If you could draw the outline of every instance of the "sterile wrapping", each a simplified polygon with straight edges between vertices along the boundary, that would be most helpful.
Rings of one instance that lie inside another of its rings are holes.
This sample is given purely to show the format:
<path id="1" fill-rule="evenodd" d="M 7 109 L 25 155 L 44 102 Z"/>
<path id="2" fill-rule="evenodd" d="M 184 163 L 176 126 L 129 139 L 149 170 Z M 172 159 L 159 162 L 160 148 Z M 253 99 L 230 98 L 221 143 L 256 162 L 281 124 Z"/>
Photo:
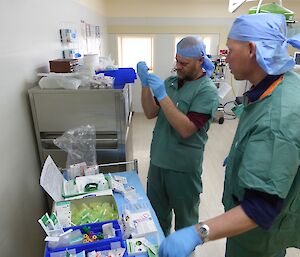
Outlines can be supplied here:
<path id="1" fill-rule="evenodd" d="M 92 166 L 97 165 L 95 144 L 96 144 L 95 126 L 91 125 L 85 125 L 72 129 L 68 130 L 60 137 L 54 139 L 54 144 L 60 148 L 68 153 L 67 157 L 66 168 L 69 169 L 71 165 L 80 163 L 85 162 L 87 166 Z"/>

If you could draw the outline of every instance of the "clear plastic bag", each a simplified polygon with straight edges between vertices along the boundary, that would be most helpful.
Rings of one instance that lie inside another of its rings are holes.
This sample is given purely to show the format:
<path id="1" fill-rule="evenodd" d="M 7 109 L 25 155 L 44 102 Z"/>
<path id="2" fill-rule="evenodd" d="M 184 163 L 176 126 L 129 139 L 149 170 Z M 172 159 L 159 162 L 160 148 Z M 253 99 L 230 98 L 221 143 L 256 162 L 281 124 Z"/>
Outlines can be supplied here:
<path id="1" fill-rule="evenodd" d="M 72 129 L 68 130 L 60 137 L 54 139 L 54 144 L 60 148 L 68 153 L 67 158 L 66 168 L 69 169 L 71 165 L 79 163 L 85 162 L 87 166 L 92 166 L 97 165 L 95 144 L 96 144 L 95 126 L 91 125 L 85 125 L 77 128 Z"/>
<path id="2" fill-rule="evenodd" d="M 80 80 L 70 76 L 65 75 L 61 74 L 50 74 L 46 77 L 41 78 L 39 82 L 39 85 L 42 89 L 57 88 L 72 89 L 77 90 L 80 85 L 81 85 L 81 81 Z"/>

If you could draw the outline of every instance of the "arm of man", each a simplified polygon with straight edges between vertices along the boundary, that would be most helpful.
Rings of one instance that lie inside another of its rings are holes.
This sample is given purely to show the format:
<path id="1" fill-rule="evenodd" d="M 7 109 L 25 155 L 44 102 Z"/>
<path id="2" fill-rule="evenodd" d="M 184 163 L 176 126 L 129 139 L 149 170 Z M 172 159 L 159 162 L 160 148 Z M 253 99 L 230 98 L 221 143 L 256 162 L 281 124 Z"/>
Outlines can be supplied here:
<path id="1" fill-rule="evenodd" d="M 142 88 L 141 100 L 143 109 L 145 116 L 149 119 L 155 118 L 157 116 L 160 109 L 160 107 L 156 102 L 154 98 L 150 89 L 151 88 L 145 87 Z"/>
<path id="2" fill-rule="evenodd" d="M 221 238 L 234 236 L 242 233 L 257 227 L 257 224 L 248 217 L 240 205 L 225 213 L 214 218 L 204 221 L 203 223 L 209 226 L 209 231 L 208 240 L 216 240 Z M 200 225 L 196 224 L 179 230 L 174 233 L 170 234 L 162 243 L 159 249 L 159 257 L 185 257 L 190 255 L 197 245 L 200 245 L 204 243 L 200 234 Z M 189 240 L 181 240 L 184 238 Z"/>
<path id="3" fill-rule="evenodd" d="M 207 225 L 209 228 L 208 240 L 216 240 L 222 238 L 230 237 L 238 235 L 255 228 L 255 227 L 259 226 L 263 228 L 268 228 L 272 222 L 267 221 L 265 220 L 270 218 L 274 220 L 274 218 L 278 213 L 282 205 L 282 199 L 275 197 L 276 196 L 266 194 L 261 192 L 251 191 L 244 201 L 239 205 L 223 214 L 202 222 Z M 194 250 L 196 246 L 204 243 L 200 234 L 201 229 L 199 224 L 179 230 L 169 236 L 163 242 L 160 248 L 160 256 L 165 257 L 175 257 L 188 256 Z M 262 219 L 256 215 L 251 215 L 254 211 L 251 212 L 253 208 L 261 215 L 267 217 Z M 261 204 L 268 206 L 266 212 L 261 210 L 260 209 Z M 188 238 L 191 240 L 182 241 L 182 238 Z M 175 244 L 177 247 L 173 248 Z M 248 213 L 250 209 L 250 215 Z"/>
<path id="4" fill-rule="evenodd" d="M 208 220 L 204 221 L 203 223 L 208 225 L 210 229 L 209 240 L 215 240 L 226 237 L 230 237 L 246 232 L 258 226 L 252 219 L 250 219 L 247 215 L 240 204 L 234 208 L 220 215 Z M 199 227 L 199 224 L 194 225 Z"/>
<path id="5" fill-rule="evenodd" d="M 164 83 L 159 77 L 154 74 L 149 74 L 148 80 L 149 86 L 152 90 L 155 96 L 159 102 L 160 107 L 164 113 L 167 119 L 170 124 L 181 136 L 181 137 L 186 138 L 190 136 L 201 128 L 202 128 L 205 123 L 209 120 L 211 114 L 207 114 L 206 110 L 203 112 L 196 108 L 192 108 L 191 111 L 186 114 L 180 111 L 174 104 L 167 94 Z M 209 101 L 208 99 L 205 101 Z"/>
<path id="6" fill-rule="evenodd" d="M 197 126 L 188 118 L 188 116 L 183 113 L 179 110 L 177 108 L 169 97 L 168 96 L 164 98 L 159 102 L 162 109 L 167 119 L 173 128 L 184 138 L 186 138 L 190 136 L 198 130 Z"/>

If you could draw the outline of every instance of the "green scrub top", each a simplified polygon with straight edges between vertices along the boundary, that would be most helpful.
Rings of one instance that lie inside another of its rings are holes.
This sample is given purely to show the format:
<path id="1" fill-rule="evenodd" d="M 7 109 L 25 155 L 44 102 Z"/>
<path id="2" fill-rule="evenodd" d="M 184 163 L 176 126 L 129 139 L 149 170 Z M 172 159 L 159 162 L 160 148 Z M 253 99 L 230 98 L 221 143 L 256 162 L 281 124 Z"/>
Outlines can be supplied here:
<path id="1" fill-rule="evenodd" d="M 184 139 L 180 135 L 168 122 L 162 110 L 159 111 L 157 121 L 153 133 L 150 157 L 153 164 L 159 167 L 181 172 L 202 172 L 202 165 L 204 146 L 208 138 L 207 134 L 211 121 L 218 106 L 218 98 L 217 89 L 215 85 L 206 75 L 197 80 L 185 82 L 184 86 L 178 89 L 178 77 L 169 77 L 165 82 L 166 92 L 173 102 L 182 113 L 194 112 L 208 114 L 211 116 L 210 120 L 200 129 L 189 137 Z"/>
<path id="2" fill-rule="evenodd" d="M 268 256 L 288 247 L 300 247 L 300 171 L 299 167 L 300 163 L 300 76 L 293 72 L 287 72 L 284 76 L 283 80 L 269 96 L 249 104 L 244 100 L 245 107 L 241 116 L 234 140 L 228 158 L 228 163 L 225 175 L 225 184 L 223 198 L 223 203 L 226 211 L 238 205 L 244 198 L 245 189 L 252 189 L 274 195 L 284 199 L 284 205 L 283 209 L 269 230 L 264 230 L 259 227 L 229 240 L 235 243 L 235 248 L 243 252 L 228 253 L 228 256 L 254 256 Z"/>

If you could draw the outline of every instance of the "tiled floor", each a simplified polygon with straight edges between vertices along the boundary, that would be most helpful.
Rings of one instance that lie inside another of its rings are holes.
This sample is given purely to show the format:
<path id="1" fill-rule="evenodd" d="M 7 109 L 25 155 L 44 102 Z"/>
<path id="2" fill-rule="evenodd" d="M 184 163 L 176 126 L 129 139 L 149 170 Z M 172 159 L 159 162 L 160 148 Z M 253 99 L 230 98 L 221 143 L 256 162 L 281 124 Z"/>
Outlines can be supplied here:
<path id="1" fill-rule="evenodd" d="M 238 120 L 227 120 L 221 125 L 213 123 L 209 132 L 209 139 L 205 149 L 202 180 L 203 180 L 203 194 L 201 195 L 200 214 L 200 219 L 203 220 L 222 213 L 223 209 L 221 202 L 223 187 L 224 173 L 223 162 L 228 153 L 237 125 Z M 152 136 L 152 131 L 155 123 L 155 119 L 148 121 L 142 113 L 135 113 L 133 117 L 133 150 L 134 158 L 138 159 L 138 163 L 139 175 L 144 186 L 146 189 L 146 182 L 149 163 L 149 153 Z M 196 257 L 224 257 L 225 244 L 225 240 L 217 240 L 206 244 L 205 246 L 196 248 Z M 300 250 L 296 249 L 289 249 L 286 257 L 300 257 Z"/>

